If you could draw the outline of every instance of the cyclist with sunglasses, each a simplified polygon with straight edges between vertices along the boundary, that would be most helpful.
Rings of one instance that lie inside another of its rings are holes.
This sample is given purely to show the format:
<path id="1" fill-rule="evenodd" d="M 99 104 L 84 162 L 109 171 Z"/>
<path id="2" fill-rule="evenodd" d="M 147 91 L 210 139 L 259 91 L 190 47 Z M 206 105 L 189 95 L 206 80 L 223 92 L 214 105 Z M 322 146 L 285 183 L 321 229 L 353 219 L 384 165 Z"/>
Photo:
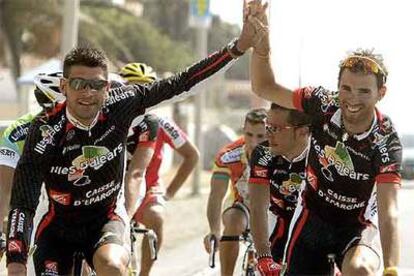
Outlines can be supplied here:
<path id="1" fill-rule="evenodd" d="M 388 73 L 381 56 L 367 50 L 358 50 L 347 56 L 339 63 L 338 92 L 332 92 L 322 87 L 306 87 L 293 91 L 277 83 L 270 65 L 270 49 L 265 5 L 255 0 L 249 3 L 248 20 L 260 41 L 255 46 L 251 63 L 253 91 L 258 95 L 287 108 L 295 108 L 312 116 L 312 136 L 307 160 L 306 177 L 302 193 L 291 224 L 285 255 L 287 266 L 287 275 L 308 274 L 324 274 L 329 272 L 329 265 L 326 260 L 326 254 L 335 254 L 337 263 L 344 275 L 373 275 L 378 268 L 378 255 L 369 238 L 363 238 L 364 232 L 376 229 L 371 220 L 370 198 L 376 192 L 378 209 L 379 231 L 381 240 L 385 275 L 396 275 L 399 262 L 400 242 L 398 224 L 398 191 L 401 184 L 400 168 L 402 147 L 392 122 L 376 108 L 376 104 L 384 97 L 387 90 L 386 81 Z"/>
<path id="2" fill-rule="evenodd" d="M 264 109 L 253 109 L 246 114 L 243 130 L 243 136 L 235 141 L 223 147 L 216 156 L 213 171 L 211 178 L 211 190 L 209 196 L 207 208 L 207 216 L 210 228 L 210 233 L 204 237 L 204 247 L 209 254 L 212 250 L 219 250 L 220 255 L 221 275 L 233 275 L 235 266 L 239 251 L 239 237 L 246 229 L 250 229 L 249 200 L 248 188 L 247 184 L 250 171 L 248 163 L 252 152 L 255 147 L 266 139 L 264 122 L 266 117 L 266 113 Z M 224 198 L 228 189 L 229 180 L 231 184 L 232 205 L 221 213 Z M 211 248 L 211 239 L 221 240 L 218 244 L 218 248 Z M 221 233 L 221 219 L 224 227 L 223 233 Z M 232 239 L 232 237 L 237 237 L 237 239 Z"/>
<path id="3" fill-rule="evenodd" d="M 9 204 L 14 172 L 23 150 L 24 144 L 31 124 L 37 113 L 29 113 L 22 116 L 9 125 L 2 133 L 0 137 L 0 193 L 2 197 L 0 201 L 0 260 L 6 248 L 6 241 L 3 226 L 3 221 L 8 211 Z M 55 73 L 47 74 L 40 74 L 36 76 L 34 80 L 35 86 L 34 94 L 39 105 L 45 110 L 51 110 L 56 104 L 65 100 L 65 98 L 59 90 L 60 78 L 62 75 L 60 71 Z"/>
<path id="4" fill-rule="evenodd" d="M 254 242 L 258 257 L 258 269 L 262 275 L 280 275 L 283 254 L 287 239 L 289 226 L 296 206 L 302 181 L 305 177 L 305 164 L 309 143 L 310 132 L 309 128 L 310 118 L 304 113 L 284 108 L 272 102 L 266 121 L 267 141 L 259 145 L 254 149 L 250 163 L 251 172 L 249 182 L 249 193 L 251 200 L 251 226 Z"/>
<path id="5" fill-rule="evenodd" d="M 96 271 L 98 275 L 124 275 L 127 271 L 127 266 L 129 259 L 129 220 L 125 211 L 123 191 L 125 147 L 128 130 L 132 120 L 148 108 L 167 100 L 188 95 L 193 86 L 215 73 L 250 47 L 249 41 L 244 39 L 243 35 L 226 47 L 214 53 L 183 71 L 167 79 L 158 81 L 148 86 L 138 85 L 129 85 L 109 90 L 108 73 L 108 62 L 102 51 L 89 47 L 80 47 L 72 49 L 65 57 L 63 65 L 63 77 L 59 86 L 66 97 L 66 101 L 49 112 L 38 115 L 30 128 L 23 152 L 15 172 L 9 217 L 7 251 L 8 275 L 25 275 L 27 258 L 33 217 L 38 201 L 41 184 L 45 183 L 49 200 L 49 210 L 35 230 L 35 239 L 37 248 L 33 256 L 36 274 L 69 274 L 72 267 L 72 256 L 75 251 L 83 253 L 87 261 Z"/>

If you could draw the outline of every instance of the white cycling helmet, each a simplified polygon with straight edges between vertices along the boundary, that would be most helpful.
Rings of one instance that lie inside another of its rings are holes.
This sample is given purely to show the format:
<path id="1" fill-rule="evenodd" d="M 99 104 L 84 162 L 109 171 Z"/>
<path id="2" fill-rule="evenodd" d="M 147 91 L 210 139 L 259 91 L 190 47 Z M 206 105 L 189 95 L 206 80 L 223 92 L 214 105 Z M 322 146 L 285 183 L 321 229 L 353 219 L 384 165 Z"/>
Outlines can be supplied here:
<path id="1" fill-rule="evenodd" d="M 42 73 L 35 76 L 34 81 L 36 87 L 34 91 L 36 99 L 40 106 L 44 108 L 49 108 L 53 107 L 57 103 L 62 102 L 67 98 L 63 95 L 60 90 L 60 80 L 63 76 L 62 72 L 57 72 L 53 73 L 47 74 Z"/>

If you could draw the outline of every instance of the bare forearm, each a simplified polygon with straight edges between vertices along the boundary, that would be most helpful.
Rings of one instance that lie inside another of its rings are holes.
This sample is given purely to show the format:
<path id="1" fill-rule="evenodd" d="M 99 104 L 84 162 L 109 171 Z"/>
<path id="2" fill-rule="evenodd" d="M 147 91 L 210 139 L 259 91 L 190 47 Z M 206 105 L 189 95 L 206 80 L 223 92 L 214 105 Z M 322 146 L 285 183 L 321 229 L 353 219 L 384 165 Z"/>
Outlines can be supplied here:
<path id="1" fill-rule="evenodd" d="M 143 178 L 143 172 L 139 172 L 134 175 L 128 173 L 127 176 L 125 191 L 125 204 L 127 213 L 130 218 L 133 216 L 136 210 L 139 196 L 140 186 L 142 184 Z"/>
<path id="2" fill-rule="evenodd" d="M 179 189 L 180 189 L 187 179 L 196 165 L 198 160 L 198 156 L 196 156 L 196 157 L 184 159 L 171 182 L 167 189 L 166 193 L 168 197 L 173 197 Z"/>
<path id="3" fill-rule="evenodd" d="M 390 216 L 390 217 L 381 221 L 379 225 L 380 229 L 381 242 L 384 262 L 384 267 L 398 266 L 400 257 L 400 242 L 399 227 L 398 216 Z"/>
<path id="4" fill-rule="evenodd" d="M 276 84 L 273 70 L 272 69 L 270 60 L 270 56 L 263 57 L 256 53 L 256 51 L 253 51 L 251 62 L 251 77 L 252 89 L 254 93 L 261 97 L 266 98 L 266 91 L 270 88 L 275 86 Z"/>
<path id="5" fill-rule="evenodd" d="M 207 216 L 210 228 L 210 232 L 215 233 L 219 235 L 221 232 L 221 221 L 220 221 L 222 209 L 222 203 L 220 200 L 216 199 L 210 195 L 208 202 L 207 211 Z"/>
<path id="6" fill-rule="evenodd" d="M 268 237 L 269 237 L 267 221 L 268 220 L 267 215 L 267 207 L 263 208 L 262 204 L 258 204 L 252 203 L 251 206 L 251 228 L 254 242 L 258 255 L 270 254 L 270 247 Z"/>

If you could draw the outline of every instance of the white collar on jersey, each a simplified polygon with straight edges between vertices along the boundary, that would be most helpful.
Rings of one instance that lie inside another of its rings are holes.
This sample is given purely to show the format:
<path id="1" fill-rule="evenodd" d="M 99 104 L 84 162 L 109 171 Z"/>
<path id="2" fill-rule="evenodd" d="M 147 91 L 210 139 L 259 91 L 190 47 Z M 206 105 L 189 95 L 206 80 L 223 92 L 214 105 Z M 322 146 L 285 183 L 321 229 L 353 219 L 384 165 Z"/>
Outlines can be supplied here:
<path id="1" fill-rule="evenodd" d="M 71 123 L 76 127 L 82 130 L 89 131 L 95 126 L 98 121 L 99 115 L 100 115 L 100 111 L 98 112 L 90 125 L 86 125 L 82 123 L 71 114 L 70 113 L 67 107 L 66 109 L 66 115 L 70 123 Z"/>
<path id="2" fill-rule="evenodd" d="M 365 139 L 372 131 L 377 123 L 377 115 L 374 109 L 374 119 L 370 127 L 366 132 L 359 134 L 353 135 L 353 137 L 359 141 Z M 338 109 L 331 118 L 331 122 L 336 125 L 340 128 L 342 128 L 342 114 L 341 109 Z"/>
<path id="3" fill-rule="evenodd" d="M 295 157 L 291 160 L 289 160 L 286 156 L 282 155 L 281 156 L 286 160 L 291 163 L 299 162 L 300 161 L 306 158 L 310 147 L 310 137 L 309 137 L 307 145 L 305 148 L 299 155 Z"/>

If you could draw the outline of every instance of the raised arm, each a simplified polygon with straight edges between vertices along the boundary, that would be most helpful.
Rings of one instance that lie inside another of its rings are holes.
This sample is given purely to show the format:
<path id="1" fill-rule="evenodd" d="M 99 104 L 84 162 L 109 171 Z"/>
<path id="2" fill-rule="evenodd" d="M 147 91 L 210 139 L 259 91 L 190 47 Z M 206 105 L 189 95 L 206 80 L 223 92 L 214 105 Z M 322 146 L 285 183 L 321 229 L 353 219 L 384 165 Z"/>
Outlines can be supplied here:
<path id="1" fill-rule="evenodd" d="M 262 5 L 260 1 L 253 0 L 247 5 L 245 13 L 247 16 L 245 26 L 250 25 L 255 31 L 255 42 L 253 46 L 253 52 L 251 60 L 251 80 L 253 92 L 260 97 L 285 107 L 293 109 L 293 95 L 291 90 L 284 87 L 276 82 L 274 71 L 272 70 L 270 56 L 269 27 L 266 12 L 267 4 Z"/>

